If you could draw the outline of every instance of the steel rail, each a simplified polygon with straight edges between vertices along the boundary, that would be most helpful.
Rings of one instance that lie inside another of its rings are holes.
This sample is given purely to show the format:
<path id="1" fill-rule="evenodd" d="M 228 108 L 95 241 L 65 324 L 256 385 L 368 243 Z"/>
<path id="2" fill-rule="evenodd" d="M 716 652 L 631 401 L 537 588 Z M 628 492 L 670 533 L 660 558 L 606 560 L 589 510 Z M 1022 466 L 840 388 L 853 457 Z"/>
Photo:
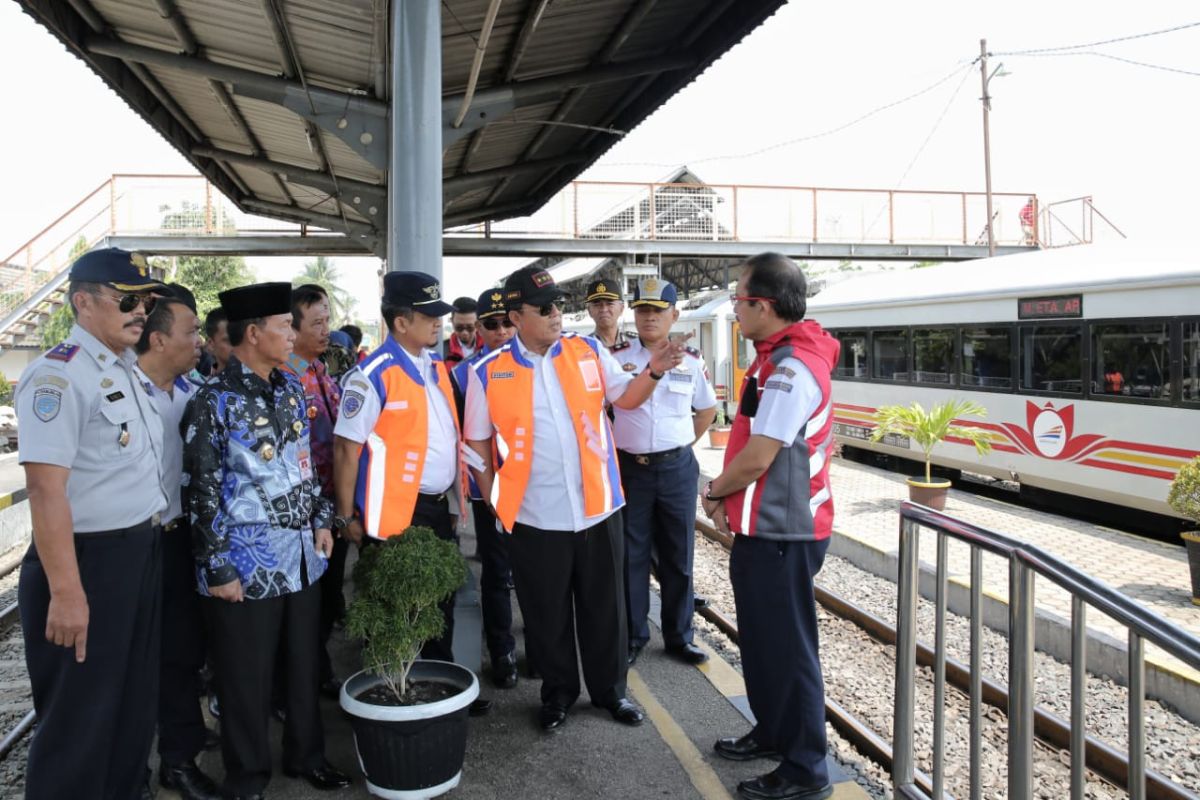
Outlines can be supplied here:
<path id="1" fill-rule="evenodd" d="M 816 585 L 815 594 L 818 602 L 830 613 L 854 624 L 880 643 L 895 646 L 898 634 L 894 626 L 826 589 Z M 1085 734 L 1083 738 L 1086 766 L 1101 777 L 1119 787 L 1127 786 L 1129 764 L 1127 756 L 1101 740 Z M 1038 706 L 1034 711 L 1034 735 L 1048 745 L 1061 750 L 1070 750 L 1072 741 L 1078 740 L 1079 734 L 1068 721 Z M 1151 800 L 1200 800 L 1200 796 L 1188 791 L 1157 771 L 1145 769 L 1146 799 Z M 1007 714 L 1009 699 L 1006 687 L 984 676 L 979 676 L 982 702 Z M 945 657 L 946 681 L 969 696 L 972 673 L 970 667 L 951 657 Z M 696 519 L 696 531 L 728 550 L 732 544 L 732 536 L 719 532 L 703 521 Z M 918 640 L 915 659 L 920 666 L 933 669 L 936 662 L 934 649 Z M 918 786 L 932 797 L 932 783 L 928 777 L 917 773 Z M 696 611 L 729 635 L 723 624 L 709 616 L 708 612 L 720 613 L 709 607 Z M 836 729 L 858 746 L 857 736 L 842 731 L 837 721 L 830 715 L 827 702 L 827 715 Z M 890 770 L 892 763 L 890 745 L 886 763 L 872 757 Z M 725 623 L 736 633 L 736 627 L 726 619 Z"/>

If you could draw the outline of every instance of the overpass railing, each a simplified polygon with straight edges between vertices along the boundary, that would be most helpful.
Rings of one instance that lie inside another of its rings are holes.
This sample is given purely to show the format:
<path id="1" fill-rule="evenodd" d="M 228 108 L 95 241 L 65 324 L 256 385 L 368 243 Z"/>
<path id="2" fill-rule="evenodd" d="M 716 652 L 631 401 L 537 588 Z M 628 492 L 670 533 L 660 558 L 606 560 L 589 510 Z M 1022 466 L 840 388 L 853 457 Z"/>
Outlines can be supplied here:
<path id="1" fill-rule="evenodd" d="M 982 797 L 982 556 L 985 551 L 1007 560 L 1009 571 L 1008 633 L 1008 797 L 1015 800 L 1033 797 L 1035 577 L 1041 577 L 1071 594 L 1070 797 L 1074 800 L 1085 798 L 1086 612 L 1090 606 L 1128 629 L 1128 717 L 1127 790 L 1132 800 L 1145 800 L 1147 789 L 1144 717 L 1144 646 L 1149 641 L 1195 669 L 1200 669 L 1200 640 L 1101 582 L 1036 547 L 906 501 L 900 508 L 900 520 L 893 781 L 898 793 L 908 798 L 929 798 L 915 783 L 915 708 L 919 543 L 922 528 L 937 533 L 932 769 L 933 797 L 943 798 L 947 771 L 944 764 L 946 667 L 947 658 L 946 627 L 948 568 L 947 544 L 952 539 L 968 544 L 970 552 L 970 641 L 969 738 L 971 799 Z"/>

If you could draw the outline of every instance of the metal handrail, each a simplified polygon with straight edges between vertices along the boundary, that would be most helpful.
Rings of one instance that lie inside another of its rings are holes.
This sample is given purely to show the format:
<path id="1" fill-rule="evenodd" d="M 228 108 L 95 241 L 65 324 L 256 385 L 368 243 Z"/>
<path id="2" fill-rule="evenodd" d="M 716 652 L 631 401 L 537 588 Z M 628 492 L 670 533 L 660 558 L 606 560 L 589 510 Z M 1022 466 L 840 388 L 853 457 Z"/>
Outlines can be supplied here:
<path id="1" fill-rule="evenodd" d="M 896 662 L 894 785 L 905 797 L 925 797 L 915 783 L 914 737 L 915 733 L 916 621 L 919 571 L 919 531 L 923 526 L 937 533 L 933 784 L 935 797 L 941 797 L 945 774 L 939 744 L 944 739 L 944 708 L 946 648 L 945 625 L 948 562 L 947 539 L 954 538 L 970 546 L 971 580 L 970 790 L 972 799 L 982 797 L 978 765 L 981 755 L 981 686 L 980 655 L 982 644 L 982 551 L 1006 558 L 1009 566 L 1009 610 L 1008 797 L 1015 799 L 1032 797 L 1034 698 L 1034 577 L 1040 575 L 1071 594 L 1071 799 L 1085 796 L 1084 715 L 1086 683 L 1086 608 L 1090 605 L 1129 629 L 1128 790 L 1132 800 L 1146 799 L 1145 735 L 1143 715 L 1144 691 L 1144 644 L 1150 641 L 1194 669 L 1200 669 L 1200 639 L 1134 601 L 1038 547 L 906 501 L 900 507 L 900 530 Z"/>

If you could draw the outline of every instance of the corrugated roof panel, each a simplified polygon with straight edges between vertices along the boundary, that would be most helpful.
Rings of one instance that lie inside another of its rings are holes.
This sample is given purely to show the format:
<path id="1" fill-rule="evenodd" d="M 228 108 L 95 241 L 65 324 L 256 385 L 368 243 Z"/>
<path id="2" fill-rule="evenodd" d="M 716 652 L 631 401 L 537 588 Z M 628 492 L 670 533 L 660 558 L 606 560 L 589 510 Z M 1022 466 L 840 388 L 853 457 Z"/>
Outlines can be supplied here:
<path id="1" fill-rule="evenodd" d="M 339 175 L 353 179 L 376 184 L 385 184 L 385 174 L 371 165 L 364 159 L 339 139 L 331 134 L 322 132 L 322 140 L 331 160 L 334 164 Z"/>
<path id="2" fill-rule="evenodd" d="M 373 17 L 372 4 L 367 0 L 339 0 L 335 4 L 325 0 L 288 0 L 279 4 L 284 11 L 286 23 L 306 75 L 316 81 L 328 82 L 344 87 L 366 88 L 372 83 L 371 65 L 374 54 Z"/>
<path id="3" fill-rule="evenodd" d="M 291 200 L 282 193 L 280 186 L 273 176 L 260 170 L 243 166 L 233 165 L 231 168 L 259 199 L 282 204 L 288 204 Z"/>
<path id="4" fill-rule="evenodd" d="M 178 71 L 158 68 L 148 68 L 167 92 L 181 107 L 190 119 L 209 140 L 237 144 L 233 149 L 244 150 L 249 146 L 244 137 L 221 106 L 216 102 L 209 81 L 202 77 Z"/>

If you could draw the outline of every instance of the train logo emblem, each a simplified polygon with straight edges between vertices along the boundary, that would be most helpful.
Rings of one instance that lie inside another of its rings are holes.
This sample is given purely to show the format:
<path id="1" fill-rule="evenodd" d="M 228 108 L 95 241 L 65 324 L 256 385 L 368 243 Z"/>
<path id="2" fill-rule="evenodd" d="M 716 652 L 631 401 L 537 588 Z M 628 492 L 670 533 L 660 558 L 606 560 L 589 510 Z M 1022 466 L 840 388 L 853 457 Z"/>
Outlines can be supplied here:
<path id="1" fill-rule="evenodd" d="M 1107 440 L 1104 436 L 1096 434 L 1074 435 L 1074 404 L 1069 404 L 1057 409 L 1049 401 L 1041 408 L 1035 402 L 1026 401 L 1026 426 L 1022 427 L 1012 423 L 1003 423 L 1002 427 L 1019 449 L 1026 454 L 1056 460 L 1077 461 L 1091 453 Z"/>
<path id="2" fill-rule="evenodd" d="M 1039 413 L 1032 426 L 1032 431 L 1036 447 L 1043 456 L 1050 458 L 1056 458 L 1062 451 L 1066 443 L 1064 422 L 1058 411 L 1048 407 Z"/>

